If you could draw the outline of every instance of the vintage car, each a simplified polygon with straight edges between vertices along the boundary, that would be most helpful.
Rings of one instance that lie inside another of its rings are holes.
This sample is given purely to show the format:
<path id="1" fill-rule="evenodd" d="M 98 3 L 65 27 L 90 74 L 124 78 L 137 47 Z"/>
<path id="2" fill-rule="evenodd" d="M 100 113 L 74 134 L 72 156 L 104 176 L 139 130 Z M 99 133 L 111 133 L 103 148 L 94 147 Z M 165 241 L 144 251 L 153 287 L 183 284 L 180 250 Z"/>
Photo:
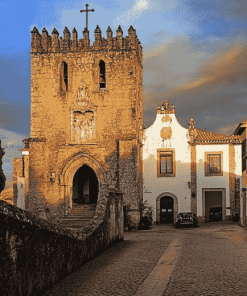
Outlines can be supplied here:
<path id="1" fill-rule="evenodd" d="M 215 208 L 210 208 L 210 213 L 209 220 L 212 221 L 222 221 L 222 207 L 213 207 Z"/>
<path id="2" fill-rule="evenodd" d="M 175 226 L 177 228 L 181 226 L 186 226 L 186 225 L 190 226 L 194 226 L 194 227 L 198 226 L 198 220 L 196 214 L 189 212 L 182 212 L 184 213 L 179 213 L 176 219 Z"/>

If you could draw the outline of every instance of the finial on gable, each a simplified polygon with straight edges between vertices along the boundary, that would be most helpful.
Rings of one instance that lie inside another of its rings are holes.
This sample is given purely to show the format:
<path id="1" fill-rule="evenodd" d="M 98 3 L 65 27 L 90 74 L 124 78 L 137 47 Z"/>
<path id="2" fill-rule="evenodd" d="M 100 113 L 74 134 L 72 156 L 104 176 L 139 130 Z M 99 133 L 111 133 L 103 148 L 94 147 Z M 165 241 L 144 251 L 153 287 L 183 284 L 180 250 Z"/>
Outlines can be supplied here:
<path id="1" fill-rule="evenodd" d="M 189 129 L 191 129 L 195 128 L 195 123 L 196 123 L 193 118 L 190 118 L 188 123 L 189 127 Z"/>
<path id="2" fill-rule="evenodd" d="M 167 101 L 166 100 L 162 106 L 158 106 L 157 109 L 157 114 L 175 114 L 175 108 L 173 104 L 172 105 L 171 110 L 169 107 L 169 102 Z"/>
<path id="3" fill-rule="evenodd" d="M 163 107 L 164 105 L 164 109 L 167 110 L 169 107 L 169 102 L 167 101 L 165 101 Z"/>

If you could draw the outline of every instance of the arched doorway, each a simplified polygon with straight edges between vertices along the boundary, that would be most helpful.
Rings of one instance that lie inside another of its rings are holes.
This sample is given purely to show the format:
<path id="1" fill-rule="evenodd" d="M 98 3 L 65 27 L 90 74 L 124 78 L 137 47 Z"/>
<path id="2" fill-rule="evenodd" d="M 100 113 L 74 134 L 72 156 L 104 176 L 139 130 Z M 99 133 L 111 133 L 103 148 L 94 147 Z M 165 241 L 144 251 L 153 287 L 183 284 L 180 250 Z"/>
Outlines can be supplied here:
<path id="1" fill-rule="evenodd" d="M 97 203 L 98 195 L 98 179 L 93 169 L 87 165 L 84 164 L 84 165 L 79 168 L 76 172 L 73 179 L 72 200 L 73 204 L 95 204 Z"/>
<path id="2" fill-rule="evenodd" d="M 170 196 L 163 196 L 160 200 L 160 223 L 168 223 L 172 224 L 174 219 L 174 202 L 172 197 Z"/>

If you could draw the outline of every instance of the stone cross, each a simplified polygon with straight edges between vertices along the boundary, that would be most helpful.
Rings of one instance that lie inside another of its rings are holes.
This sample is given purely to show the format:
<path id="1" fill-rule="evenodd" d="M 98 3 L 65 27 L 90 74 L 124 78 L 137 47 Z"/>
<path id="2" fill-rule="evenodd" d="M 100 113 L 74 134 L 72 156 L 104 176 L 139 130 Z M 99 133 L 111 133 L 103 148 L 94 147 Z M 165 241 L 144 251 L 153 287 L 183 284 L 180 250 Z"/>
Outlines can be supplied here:
<path id="1" fill-rule="evenodd" d="M 86 4 L 85 7 L 86 5 L 86 10 L 80 10 L 80 12 L 86 12 L 86 27 L 88 30 L 88 12 L 91 12 L 89 11 L 94 12 L 95 10 L 94 9 L 88 10 L 88 6 L 90 5 Z"/>

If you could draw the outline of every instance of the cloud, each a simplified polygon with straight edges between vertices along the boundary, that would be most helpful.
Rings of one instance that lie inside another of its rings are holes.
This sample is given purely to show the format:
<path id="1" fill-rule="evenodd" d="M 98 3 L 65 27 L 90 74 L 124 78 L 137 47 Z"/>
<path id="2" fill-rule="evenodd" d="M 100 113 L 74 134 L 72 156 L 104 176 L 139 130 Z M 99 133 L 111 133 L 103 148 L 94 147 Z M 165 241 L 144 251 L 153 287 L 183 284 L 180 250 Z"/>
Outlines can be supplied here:
<path id="1" fill-rule="evenodd" d="M 17 143 L 16 139 L 12 139 L 12 140 L 8 142 L 8 146 L 10 146 L 16 143 Z"/>
<path id="2" fill-rule="evenodd" d="M 186 84 L 182 84 L 176 88 L 176 92 L 185 92 L 193 90 L 215 84 L 221 82 L 226 82 L 236 80 L 240 77 L 243 77 L 243 75 L 247 75 L 247 67 L 246 63 L 247 59 L 247 45 L 240 45 L 236 48 L 231 49 L 226 52 L 217 54 L 203 65 L 204 71 L 203 69 L 199 69 L 197 74 L 198 78 L 191 82 Z"/>
<path id="3" fill-rule="evenodd" d="M 147 63 L 148 59 L 155 57 L 161 56 L 165 54 L 167 52 L 173 41 L 173 38 L 168 38 L 160 42 L 160 44 L 156 44 L 149 47 L 145 48 L 143 55 L 143 64 Z"/>
<path id="4" fill-rule="evenodd" d="M 247 89 L 246 85 L 247 75 L 247 48 L 245 40 L 237 41 L 229 46 L 220 47 L 217 53 L 200 50 L 187 38 L 175 38 L 168 46 L 163 54 L 150 56 L 145 60 L 143 77 L 144 81 L 144 118 L 146 127 L 153 123 L 156 113 L 156 107 L 161 104 L 166 100 L 175 105 L 177 116 L 183 126 L 187 126 L 188 118 L 193 117 L 197 123 L 196 126 L 205 130 L 217 132 L 229 135 L 233 133 L 239 122 L 246 119 L 247 105 L 246 106 Z M 219 43 L 215 43 L 216 48 Z"/>
<path id="5" fill-rule="evenodd" d="M 142 17 L 145 13 L 149 12 L 150 13 L 156 13 L 159 11 L 163 11 L 164 6 L 160 1 L 152 0 L 136 0 L 133 4 L 131 8 L 129 10 L 125 11 L 119 15 L 113 20 L 112 25 L 117 26 L 120 24 L 124 26 L 128 26 L 134 23 L 138 18 Z M 166 10 L 170 10 L 176 7 L 177 3 L 177 0 L 171 0 L 165 3 L 165 8 Z"/>

